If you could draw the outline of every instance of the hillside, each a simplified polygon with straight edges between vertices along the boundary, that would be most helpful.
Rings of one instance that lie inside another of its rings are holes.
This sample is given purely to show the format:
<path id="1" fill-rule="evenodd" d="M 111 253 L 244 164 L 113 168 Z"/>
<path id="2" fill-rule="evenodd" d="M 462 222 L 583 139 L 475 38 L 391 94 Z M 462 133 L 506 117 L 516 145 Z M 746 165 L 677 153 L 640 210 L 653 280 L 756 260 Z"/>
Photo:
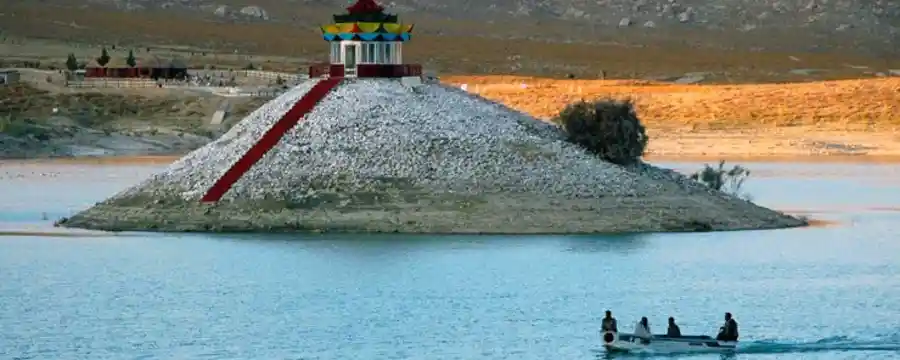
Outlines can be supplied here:
<path id="1" fill-rule="evenodd" d="M 27 84 L 0 87 L 0 159 L 90 155 L 148 155 L 182 153 L 204 145 L 221 134 L 221 129 L 205 125 L 221 100 L 210 96 L 190 95 L 162 89 L 111 89 L 104 91 L 65 91 L 43 90 Z M 235 100 L 231 113 L 238 120 L 264 103 L 263 99 Z"/>
<path id="2" fill-rule="evenodd" d="M 572 32 L 569 36 L 580 36 L 588 27 L 593 30 L 613 27 L 676 30 L 693 30 L 752 33 L 758 31 L 802 30 L 800 36 L 811 35 L 838 37 L 879 40 L 883 44 L 892 44 L 887 35 L 896 35 L 900 22 L 900 3 L 894 0 L 861 1 L 839 0 L 605 0 L 592 2 L 579 0 L 511 0 L 471 1 L 396 0 L 384 3 L 392 10 L 412 19 L 467 19 L 456 23 L 462 26 L 446 28 L 451 22 L 440 23 L 440 28 L 422 29 L 427 33 L 436 34 L 442 31 L 456 32 L 463 29 L 467 22 L 530 23 L 537 29 L 562 24 Z M 208 17 L 226 22 L 244 22 L 289 23 L 299 26 L 310 26 L 327 20 L 325 14 L 338 12 L 352 0 L 188 0 L 161 2 L 150 0 L 50 0 L 40 4 L 112 9 L 131 12 L 146 12 L 159 11 Z M 525 38 L 540 35 L 536 32 L 518 34 Z M 549 39 L 561 40 L 553 34 L 542 34 Z M 477 36 L 470 31 L 461 31 L 464 35 Z M 777 42 L 779 39 L 768 39 L 765 43 Z M 16 0 L 25 4 L 34 2 Z"/>
<path id="3" fill-rule="evenodd" d="M 403 50 L 406 58 L 438 73 L 539 75 L 549 77 L 672 78 L 691 72 L 705 72 L 707 82 L 739 82 L 817 80 L 869 76 L 900 68 L 897 2 L 880 0 L 863 6 L 844 1 L 791 1 L 707 0 L 639 1 L 609 0 L 591 3 L 571 0 L 536 1 L 452 2 L 441 4 L 428 0 L 395 1 L 388 9 L 398 12 L 405 21 L 417 23 L 414 40 Z M 249 54 L 289 57 L 291 61 L 282 61 L 264 66 L 296 71 L 310 62 L 323 61 L 328 51 L 315 26 L 329 22 L 331 14 L 343 11 L 344 1 L 296 1 L 277 0 L 204 2 L 183 0 L 177 2 L 48 0 L 41 2 L 6 0 L 0 19 L 3 40 L 30 43 L 37 38 L 99 50 L 100 45 L 136 48 L 177 48 L 193 58 L 193 65 L 243 66 L 255 61 L 247 58 Z M 18 53 L 3 53 L 5 59 L 22 59 Z M 237 55 L 244 57 L 224 62 L 223 58 Z M 202 53 L 216 58 L 200 57 Z"/>
<path id="4" fill-rule="evenodd" d="M 634 100 L 643 122 L 654 129 L 689 128 L 697 130 L 748 129 L 808 126 L 823 130 L 868 130 L 900 128 L 900 78 L 777 84 L 743 85 L 682 85 L 669 83 L 641 81 L 558 80 L 524 77 L 502 76 L 452 76 L 442 78 L 442 81 L 459 85 L 466 84 L 469 90 L 540 118 L 549 119 L 557 115 L 564 105 L 580 100 L 607 97 Z"/>
<path id="5" fill-rule="evenodd" d="M 551 79 L 509 76 L 451 76 L 442 78 L 444 82 L 467 86 L 468 90 L 545 120 L 551 120 L 565 105 L 578 100 L 608 97 L 633 100 L 651 139 L 647 154 L 650 158 L 691 159 L 707 161 L 719 159 L 744 160 L 764 159 L 768 161 L 779 159 L 796 161 L 800 158 L 827 155 L 830 161 L 841 159 L 853 161 L 898 161 L 900 155 L 900 78 L 833 81 L 801 83 L 743 85 L 689 85 L 644 81 L 555 80 Z"/>

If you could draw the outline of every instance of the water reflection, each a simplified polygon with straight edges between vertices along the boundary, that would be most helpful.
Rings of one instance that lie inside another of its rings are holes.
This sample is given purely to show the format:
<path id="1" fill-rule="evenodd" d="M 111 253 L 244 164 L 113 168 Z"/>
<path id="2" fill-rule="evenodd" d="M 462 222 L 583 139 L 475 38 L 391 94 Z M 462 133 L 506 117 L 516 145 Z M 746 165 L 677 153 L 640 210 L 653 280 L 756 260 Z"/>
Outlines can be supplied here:
<path id="1" fill-rule="evenodd" d="M 215 234 L 202 236 L 222 241 L 237 242 L 251 242 L 263 244 L 277 244 L 304 248 L 331 249 L 347 253 L 354 253 L 362 255 L 383 255 L 393 253 L 425 252 L 493 248 L 554 247 L 562 246 L 563 251 L 579 253 L 629 252 L 645 247 L 652 234 L 559 235 L 540 235 L 520 236 L 498 235 L 414 235 L 392 234 L 287 234 Z"/>
<path id="2" fill-rule="evenodd" d="M 609 252 L 618 253 L 628 253 L 646 246 L 649 238 L 652 234 L 623 234 L 621 235 L 579 235 L 562 237 L 562 243 L 566 252 L 583 253 L 605 253 Z"/>
<path id="3" fill-rule="evenodd" d="M 319 234 L 286 234 L 217 234 L 204 236 L 222 241 L 266 244 L 301 249 L 330 250 L 335 252 L 365 257 L 379 257 L 424 252 L 434 252 L 514 246 L 519 246 L 528 241 L 530 237 L 524 237 L 472 235 L 415 235 L 393 234 L 349 234 L 345 233 Z"/>
<path id="4" fill-rule="evenodd" d="M 673 355 L 662 355 L 642 354 L 616 353 L 609 353 L 599 349 L 596 353 L 595 359 L 609 360 L 614 359 L 655 358 L 671 358 L 676 357 Z M 720 360 L 732 360 L 738 358 L 738 354 L 734 353 L 716 354 L 695 354 L 698 355 L 707 355 L 702 358 L 707 359 L 717 358 Z M 680 354 L 683 356 L 685 355 L 690 356 L 690 354 Z"/>
<path id="5" fill-rule="evenodd" d="M 333 233 L 313 234 L 303 233 L 283 233 L 279 234 L 215 234 L 206 236 L 222 240 L 291 243 L 301 246 L 314 246 L 324 244 L 335 245 L 347 248 L 382 248 L 387 247 L 404 249 L 408 248 L 442 246 L 457 244 L 484 244 L 507 238 L 502 236 L 452 235 L 379 234 Z"/>

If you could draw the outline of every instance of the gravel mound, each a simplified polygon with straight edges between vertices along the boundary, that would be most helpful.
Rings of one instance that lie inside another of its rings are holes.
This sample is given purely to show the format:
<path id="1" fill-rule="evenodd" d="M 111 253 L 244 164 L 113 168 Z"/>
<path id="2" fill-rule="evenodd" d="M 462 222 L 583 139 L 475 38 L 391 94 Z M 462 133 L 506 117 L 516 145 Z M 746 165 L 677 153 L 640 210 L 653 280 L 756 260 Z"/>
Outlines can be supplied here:
<path id="1" fill-rule="evenodd" d="M 62 222 L 64 226 L 109 230 L 210 231 L 324 231 L 458 233 L 565 233 L 720 230 L 775 228 L 803 225 L 803 221 L 712 190 L 675 173 L 645 164 L 623 167 L 607 163 L 566 142 L 556 127 L 464 91 L 438 84 L 427 84 L 412 89 L 390 79 L 346 80 L 332 92 L 227 192 L 221 202 L 211 205 L 198 203 L 202 194 L 316 82 L 305 82 L 257 110 L 216 141 L 193 152 L 146 181 Z"/>

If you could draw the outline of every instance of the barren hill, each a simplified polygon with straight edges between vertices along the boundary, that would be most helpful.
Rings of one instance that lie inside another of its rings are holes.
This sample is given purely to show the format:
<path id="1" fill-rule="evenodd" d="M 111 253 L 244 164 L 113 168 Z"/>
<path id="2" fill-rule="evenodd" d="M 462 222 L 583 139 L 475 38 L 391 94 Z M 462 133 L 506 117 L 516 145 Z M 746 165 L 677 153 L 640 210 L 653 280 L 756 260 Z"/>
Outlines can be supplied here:
<path id="1" fill-rule="evenodd" d="M 458 73 L 493 73 L 591 77 L 606 76 L 622 78 L 671 76 L 690 71 L 739 72 L 726 77 L 731 81 L 769 81 L 794 68 L 843 67 L 847 65 L 867 65 L 877 72 L 900 68 L 896 55 L 900 50 L 900 5 L 896 0 L 857 1 L 839 0 L 605 0 L 593 2 L 574 0 L 536 0 L 470 1 L 398 0 L 386 3 L 390 11 L 400 14 L 403 20 L 417 23 L 415 39 L 408 48 L 409 58 L 436 71 Z M 284 55 L 311 62 L 323 60 L 327 50 L 315 27 L 330 20 L 330 14 L 342 12 L 349 0 L 176 0 L 163 2 L 143 0 L 50 0 L 44 1 L 4 0 L 4 9 L 0 16 L 0 29 L 6 34 L 23 37 L 55 39 L 93 44 L 116 44 L 136 47 L 163 44 L 226 52 Z M 832 78 L 860 76 L 858 70 L 853 74 L 835 74 Z"/>
<path id="2" fill-rule="evenodd" d="M 779 84 L 739 85 L 717 85 L 703 86 L 641 81 L 559 80 L 509 76 L 454 76 L 442 78 L 445 82 L 458 85 L 466 84 L 469 90 L 542 119 L 552 119 L 566 105 L 581 99 L 592 99 L 600 97 L 627 98 L 635 102 L 644 123 L 654 130 L 678 128 L 709 129 L 744 129 L 807 126 L 823 130 L 854 130 L 893 129 L 900 126 L 900 78 L 895 78 Z"/>

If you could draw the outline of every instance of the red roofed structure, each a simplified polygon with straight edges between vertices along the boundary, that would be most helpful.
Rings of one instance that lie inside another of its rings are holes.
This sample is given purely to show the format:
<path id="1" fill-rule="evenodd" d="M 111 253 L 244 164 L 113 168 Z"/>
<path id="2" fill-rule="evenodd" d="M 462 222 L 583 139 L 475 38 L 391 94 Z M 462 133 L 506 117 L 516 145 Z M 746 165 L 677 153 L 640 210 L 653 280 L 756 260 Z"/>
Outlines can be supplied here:
<path id="1" fill-rule="evenodd" d="M 346 8 L 349 14 L 375 13 L 379 13 L 384 11 L 384 7 L 380 5 L 374 0 L 359 0 L 349 7 Z"/>

